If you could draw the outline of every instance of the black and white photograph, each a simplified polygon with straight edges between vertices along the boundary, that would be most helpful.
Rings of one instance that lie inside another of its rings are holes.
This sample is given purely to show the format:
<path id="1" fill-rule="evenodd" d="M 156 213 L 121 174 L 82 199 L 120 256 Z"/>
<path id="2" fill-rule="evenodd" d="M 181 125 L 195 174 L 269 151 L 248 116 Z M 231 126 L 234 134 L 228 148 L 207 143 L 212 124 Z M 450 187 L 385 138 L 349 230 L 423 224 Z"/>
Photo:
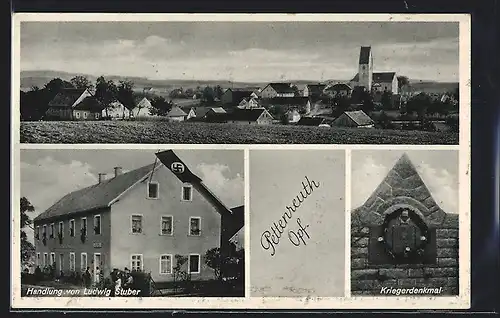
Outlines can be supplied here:
<path id="1" fill-rule="evenodd" d="M 22 296 L 27 297 L 166 297 L 209 297 L 213 296 L 244 297 L 244 202 L 243 151 L 235 150 L 61 150 L 22 150 L 21 155 L 21 197 L 20 201 L 21 235 L 21 272 Z"/>
<path id="2" fill-rule="evenodd" d="M 53 143 L 251 144 L 459 144 L 459 22 L 362 21 L 232 21 L 227 21 L 47 21 L 20 21 L 19 103 L 20 139 L 21 143 Z"/>
<path id="3" fill-rule="evenodd" d="M 458 150 L 413 150 L 409 151 L 389 150 L 352 150 L 352 204 L 353 210 L 351 216 L 351 295 L 428 297 L 455 296 L 459 294 L 459 194 L 458 179 L 459 161 Z"/>
<path id="4" fill-rule="evenodd" d="M 255 297 L 345 297 L 345 257 L 347 257 L 345 249 L 346 240 L 345 217 L 346 213 L 345 198 L 345 150 L 252 150 L 249 155 L 250 175 L 250 203 L 250 296 Z"/>

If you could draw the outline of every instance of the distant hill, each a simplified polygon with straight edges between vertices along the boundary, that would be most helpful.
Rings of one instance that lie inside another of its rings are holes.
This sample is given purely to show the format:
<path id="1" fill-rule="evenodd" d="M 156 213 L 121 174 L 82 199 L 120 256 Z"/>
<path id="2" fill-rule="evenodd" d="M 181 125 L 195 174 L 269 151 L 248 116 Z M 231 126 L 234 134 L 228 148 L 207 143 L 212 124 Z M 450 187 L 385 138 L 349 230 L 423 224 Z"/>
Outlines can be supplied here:
<path id="1" fill-rule="evenodd" d="M 168 93 L 174 88 L 184 87 L 184 89 L 191 88 L 220 85 L 223 88 L 238 87 L 259 87 L 263 88 L 269 82 L 263 82 L 257 83 L 253 82 L 234 82 L 219 80 L 181 80 L 177 79 L 153 80 L 142 77 L 128 77 L 111 75 L 105 76 L 106 80 L 113 80 L 117 82 L 121 80 L 129 80 L 134 83 L 136 90 L 141 90 L 145 87 L 153 87 L 155 91 L 162 93 Z M 86 77 L 94 83 L 97 77 L 91 75 L 57 71 L 42 70 L 40 71 L 21 71 L 21 90 L 27 91 L 34 86 L 42 87 L 51 80 L 55 78 L 60 78 L 68 81 L 75 76 L 82 75 Z M 453 91 L 459 84 L 455 82 L 439 82 L 427 80 L 410 80 L 411 86 L 413 91 L 421 91 L 431 93 L 439 93 Z M 308 80 L 293 80 L 292 82 L 297 85 L 303 85 L 313 83 L 317 83 L 320 81 Z M 331 79 L 322 82 L 324 83 L 331 84 L 348 81 Z"/>

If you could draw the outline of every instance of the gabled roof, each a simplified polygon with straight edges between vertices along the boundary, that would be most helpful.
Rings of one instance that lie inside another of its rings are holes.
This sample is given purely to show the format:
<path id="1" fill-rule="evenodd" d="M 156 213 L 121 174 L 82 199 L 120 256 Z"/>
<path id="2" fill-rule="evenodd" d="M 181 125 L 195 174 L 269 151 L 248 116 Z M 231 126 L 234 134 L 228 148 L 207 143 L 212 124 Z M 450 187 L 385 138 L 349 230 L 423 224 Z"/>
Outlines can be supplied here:
<path id="1" fill-rule="evenodd" d="M 292 106 L 305 106 L 310 101 L 309 97 L 297 96 L 293 97 L 278 97 L 266 99 L 261 99 L 261 104 L 267 106 L 275 105 Z"/>
<path id="2" fill-rule="evenodd" d="M 122 174 L 112 178 L 105 180 L 100 183 L 70 193 L 66 195 L 45 211 L 36 217 L 33 221 L 38 221 L 55 217 L 98 209 L 108 207 L 113 200 L 139 181 L 149 175 L 153 168 L 153 164 L 151 164 Z"/>
<path id="3" fill-rule="evenodd" d="M 326 88 L 326 85 L 324 84 L 306 84 L 307 88 L 310 94 L 322 94 L 324 89 Z"/>
<path id="4" fill-rule="evenodd" d="M 317 117 L 301 117 L 299 121 L 297 123 L 298 125 L 313 126 L 318 126 L 326 121 L 325 120 L 325 119 Z"/>
<path id="5" fill-rule="evenodd" d="M 325 90 L 340 91 L 345 90 L 352 90 L 352 89 L 348 84 L 342 83 L 338 83 L 333 85 L 326 87 Z"/>
<path id="6" fill-rule="evenodd" d="M 269 86 L 274 89 L 277 93 L 295 93 L 295 90 L 291 87 L 290 83 L 270 83 L 265 87 Z"/>
<path id="7" fill-rule="evenodd" d="M 216 107 L 214 108 L 210 108 L 209 111 L 211 111 L 215 113 L 216 114 L 226 114 L 226 110 L 225 112 L 224 108 L 220 107 Z"/>
<path id="8" fill-rule="evenodd" d="M 241 121 L 257 121 L 260 116 L 265 112 L 267 112 L 268 111 L 264 108 L 253 108 L 249 109 L 236 109 L 231 113 L 229 113 L 227 118 L 230 120 Z"/>
<path id="9" fill-rule="evenodd" d="M 48 105 L 51 107 L 72 107 L 78 100 L 78 99 L 88 90 L 84 89 L 66 88 L 68 89 L 63 89 L 50 101 Z"/>
<path id="10" fill-rule="evenodd" d="M 360 50 L 359 63 L 360 64 L 369 64 L 370 60 L 371 47 L 369 46 L 362 46 Z"/>
<path id="11" fill-rule="evenodd" d="M 151 173 L 161 167 L 165 167 L 171 171 L 182 183 L 190 183 L 208 199 L 211 203 L 215 205 L 220 213 L 231 214 L 232 212 L 210 191 L 199 177 L 192 173 L 186 165 L 176 155 L 172 150 L 168 150 L 155 154 L 162 164 L 152 164 L 130 171 L 109 179 L 105 180 L 100 183 L 69 193 L 49 208 L 34 219 L 34 221 L 39 221 L 58 217 L 64 215 L 71 215 L 83 212 L 109 207 L 121 196 L 132 187 L 138 183 L 147 179 Z M 172 171 L 172 163 L 179 162 L 185 165 L 183 173 L 176 173 Z"/>
<path id="12" fill-rule="evenodd" d="M 396 74 L 395 72 L 379 72 L 377 73 L 373 73 L 373 81 L 376 82 L 392 82 Z"/>
<path id="13" fill-rule="evenodd" d="M 373 78 L 372 78 L 374 82 L 392 82 L 394 77 L 396 73 L 394 72 L 379 72 L 377 73 L 373 73 Z M 358 73 L 350 80 L 353 82 L 358 82 L 359 80 L 359 73 Z"/>
<path id="14" fill-rule="evenodd" d="M 374 122 L 364 111 L 360 110 L 356 111 L 348 111 L 344 112 L 344 114 L 353 120 L 356 124 L 360 126 L 373 124 Z"/>
<path id="15" fill-rule="evenodd" d="M 91 96 L 87 96 L 80 102 L 74 106 L 75 111 L 76 110 L 85 110 L 93 112 L 99 112 L 103 110 L 104 108 L 97 100 L 95 97 Z"/>
<path id="16" fill-rule="evenodd" d="M 228 238 L 232 238 L 244 225 L 244 207 L 242 204 L 241 206 L 235 207 L 231 209 L 232 214 L 230 218 L 225 219 L 225 221 L 223 225 L 223 231 L 225 231 L 224 235 Z"/>
<path id="17" fill-rule="evenodd" d="M 182 110 L 182 109 L 177 106 L 173 106 L 171 110 L 170 110 L 166 116 L 167 117 L 178 117 L 187 116 L 187 113 Z"/>

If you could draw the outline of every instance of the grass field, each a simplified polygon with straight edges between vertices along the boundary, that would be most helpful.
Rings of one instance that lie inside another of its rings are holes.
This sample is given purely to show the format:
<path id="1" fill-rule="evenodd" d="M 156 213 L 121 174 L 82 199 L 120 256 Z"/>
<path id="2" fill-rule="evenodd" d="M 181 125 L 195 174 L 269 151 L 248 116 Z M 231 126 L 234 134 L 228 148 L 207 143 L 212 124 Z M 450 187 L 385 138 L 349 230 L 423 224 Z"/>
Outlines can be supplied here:
<path id="1" fill-rule="evenodd" d="M 406 131 L 354 128 L 325 128 L 301 126 L 294 126 L 272 125 L 267 126 L 208 123 L 145 121 L 138 122 L 130 121 L 122 122 L 91 121 L 87 122 L 21 122 L 20 133 L 20 143 L 135 143 L 158 144 L 299 144 L 458 144 L 458 133 L 450 133 L 414 131 Z"/>

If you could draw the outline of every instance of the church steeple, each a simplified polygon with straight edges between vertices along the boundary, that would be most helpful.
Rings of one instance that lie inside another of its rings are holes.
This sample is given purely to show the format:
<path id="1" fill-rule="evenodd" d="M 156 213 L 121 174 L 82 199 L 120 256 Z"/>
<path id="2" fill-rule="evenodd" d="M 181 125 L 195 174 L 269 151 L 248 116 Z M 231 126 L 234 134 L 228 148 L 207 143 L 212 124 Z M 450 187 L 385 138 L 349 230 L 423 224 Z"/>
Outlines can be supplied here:
<path id="1" fill-rule="evenodd" d="M 367 91 L 371 91 L 372 84 L 373 78 L 373 59 L 371 50 L 371 46 L 362 46 L 360 50 L 359 63 L 359 68 L 358 72 L 359 76 L 359 86 L 364 86 Z"/>

